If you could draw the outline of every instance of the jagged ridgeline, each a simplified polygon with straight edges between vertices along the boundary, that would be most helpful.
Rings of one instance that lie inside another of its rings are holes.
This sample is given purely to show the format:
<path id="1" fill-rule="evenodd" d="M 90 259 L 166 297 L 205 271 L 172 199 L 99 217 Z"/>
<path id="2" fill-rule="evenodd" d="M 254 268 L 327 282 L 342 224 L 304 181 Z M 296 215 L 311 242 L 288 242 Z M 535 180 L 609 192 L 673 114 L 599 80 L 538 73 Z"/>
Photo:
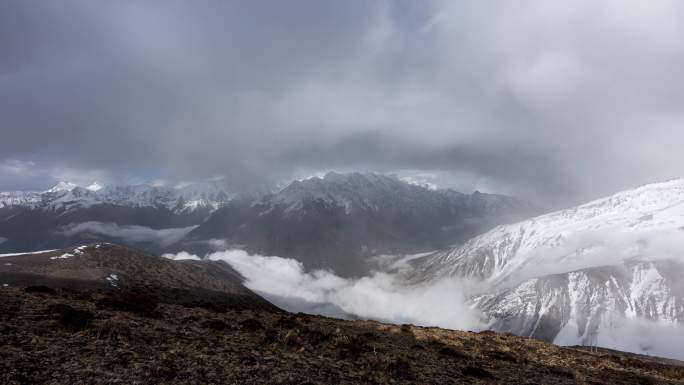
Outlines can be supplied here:
<path id="1" fill-rule="evenodd" d="M 276 194 L 271 194 L 250 202 L 234 201 L 215 212 L 188 236 L 188 248 L 192 248 L 192 243 L 214 238 L 225 238 L 229 243 L 241 245 L 251 252 L 295 258 L 303 262 L 310 268 L 330 268 L 340 275 L 355 275 L 367 273 L 369 267 L 367 263 L 369 257 L 381 254 L 400 254 L 430 251 L 460 242 L 495 225 L 522 218 L 536 211 L 532 205 L 512 197 L 479 193 L 465 194 L 450 190 L 434 190 L 404 182 L 392 176 L 355 173 L 346 174 L 328 173 L 322 178 L 313 178 L 294 182 Z"/>
<path id="2" fill-rule="evenodd" d="M 255 197 L 237 196 L 217 182 L 166 187 L 147 184 L 131 186 L 94 186 L 83 187 L 62 183 L 47 191 L 38 193 L 0 193 L 0 253 L 64 247 L 89 242 L 108 241 L 137 246 L 154 253 L 188 251 L 201 255 L 219 248 L 233 247 L 244 248 L 251 252 L 296 258 L 311 268 L 330 268 L 343 275 L 365 274 L 368 270 L 368 258 L 382 254 L 398 254 L 430 251 L 453 245 L 496 225 L 528 217 L 536 209 L 526 202 L 507 196 L 478 193 L 465 194 L 450 190 L 437 190 L 407 183 L 395 177 L 370 173 L 329 173 L 324 177 L 295 181 L 277 192 Z"/>

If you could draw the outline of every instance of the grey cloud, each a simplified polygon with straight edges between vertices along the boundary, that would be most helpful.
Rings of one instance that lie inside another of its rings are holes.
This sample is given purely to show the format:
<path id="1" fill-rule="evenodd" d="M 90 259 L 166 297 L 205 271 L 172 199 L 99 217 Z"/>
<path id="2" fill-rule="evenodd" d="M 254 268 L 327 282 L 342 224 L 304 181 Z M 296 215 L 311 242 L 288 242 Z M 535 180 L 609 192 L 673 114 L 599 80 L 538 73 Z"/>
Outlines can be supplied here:
<path id="1" fill-rule="evenodd" d="M 441 183 L 466 190 L 478 185 L 556 204 L 574 203 L 646 182 L 681 174 L 684 117 L 680 107 L 684 101 L 684 6 L 679 2 L 562 2 L 524 1 L 507 4 L 490 1 L 455 2 L 365 1 L 324 2 L 208 1 L 197 3 L 174 1 L 66 1 L 57 3 L 9 0 L 0 5 L 0 161 L 21 160 L 120 178 L 153 176 L 171 179 L 201 178 L 222 174 L 238 189 L 262 189 L 307 170 L 350 169 L 394 172 L 407 169 L 442 174 Z M 34 185 L 30 176 L 20 178 L 0 168 L 0 185 Z"/>
<path id="2" fill-rule="evenodd" d="M 124 241 L 137 243 L 142 242 L 149 242 L 154 243 L 163 247 L 168 246 L 180 240 L 184 237 L 197 226 L 193 226 L 181 228 L 153 229 L 145 226 L 131 225 L 120 226 L 113 223 L 107 223 L 91 221 L 65 226 L 62 230 L 63 234 L 67 236 L 73 236 L 79 234 L 91 234 L 122 239 Z"/>
<path id="3" fill-rule="evenodd" d="M 631 319 L 614 315 L 608 319 L 613 327 L 610 332 L 601 334 L 597 341 L 600 347 L 654 356 L 666 357 L 680 360 L 684 359 L 684 354 L 679 343 L 684 336 L 684 327 L 678 324 L 672 324 L 639 319 Z M 570 346 L 577 346 L 581 338 L 569 331 L 558 336 L 554 342 L 556 344 Z"/>

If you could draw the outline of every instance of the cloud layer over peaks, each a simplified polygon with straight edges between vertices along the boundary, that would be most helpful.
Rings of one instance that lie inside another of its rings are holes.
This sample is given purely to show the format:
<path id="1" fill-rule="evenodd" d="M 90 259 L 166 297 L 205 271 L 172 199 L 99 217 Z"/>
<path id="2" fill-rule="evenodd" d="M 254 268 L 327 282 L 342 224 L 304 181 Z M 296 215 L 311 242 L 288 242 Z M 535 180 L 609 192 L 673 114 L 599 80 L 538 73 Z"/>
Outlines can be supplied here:
<path id="1" fill-rule="evenodd" d="M 561 204 L 575 203 L 628 187 L 681 174 L 684 90 L 684 4 L 677 1 L 642 2 L 638 1 L 522 1 L 511 3 L 488 1 L 293 1 L 285 3 L 260 1 L 67 1 L 10 0 L 0 3 L 0 131 L 0 183 L 10 189 L 37 184 L 28 174 L 18 174 L 17 164 L 29 165 L 35 177 L 54 174 L 54 168 L 120 177 L 160 177 L 180 180 L 224 175 L 235 186 L 247 190 L 261 189 L 297 175 L 324 169 L 382 171 L 410 170 L 437 176 L 433 183 L 469 190 L 504 192 Z"/>

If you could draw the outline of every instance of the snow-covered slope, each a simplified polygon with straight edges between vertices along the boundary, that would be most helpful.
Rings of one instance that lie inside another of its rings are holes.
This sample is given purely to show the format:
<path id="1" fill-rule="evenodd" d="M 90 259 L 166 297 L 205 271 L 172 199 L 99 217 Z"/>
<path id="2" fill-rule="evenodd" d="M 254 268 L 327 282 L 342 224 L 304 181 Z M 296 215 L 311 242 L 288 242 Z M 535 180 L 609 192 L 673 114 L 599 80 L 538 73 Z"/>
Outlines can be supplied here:
<path id="1" fill-rule="evenodd" d="M 33 207 L 37 206 L 41 203 L 42 199 L 42 194 L 37 192 L 29 192 L 17 191 L 15 192 L 0 192 L 0 208 L 11 206 Z"/>
<path id="2" fill-rule="evenodd" d="M 70 191 L 77 187 L 77 185 L 73 183 L 69 182 L 60 181 L 54 186 L 46 192 L 53 193 L 64 191 Z"/>
<path id="3" fill-rule="evenodd" d="M 552 213 L 514 224 L 499 226 L 488 232 L 472 239 L 461 246 L 428 256 L 415 265 L 422 280 L 446 276 L 458 276 L 478 278 L 494 285 L 511 285 L 532 277 L 570 271 L 595 266 L 618 264 L 629 258 L 640 256 L 650 259 L 664 259 L 684 257 L 684 178 L 647 185 L 573 208 Z"/>
<path id="4" fill-rule="evenodd" d="M 68 182 L 59 182 L 55 187 L 43 192 L 0 192 L 0 208 L 7 207 L 24 207 L 35 209 L 57 210 L 90 207 L 97 204 L 110 204 L 129 207 L 162 207 L 176 212 L 191 211 L 202 209 L 215 210 L 230 200 L 232 196 L 224 187 L 217 183 L 207 182 L 180 185 L 175 187 L 159 186 L 152 184 L 143 184 L 119 186 L 103 186 L 96 182 L 84 188 Z"/>
<path id="5" fill-rule="evenodd" d="M 415 269 L 412 279 L 418 281 L 452 277 L 468 278 L 480 281 L 480 294 L 472 299 L 473 306 L 481 311 L 492 329 L 541 338 L 563 344 L 594 344 L 640 350 L 620 345 L 629 326 L 637 322 L 651 322 L 649 330 L 655 330 L 653 325 L 678 325 L 684 322 L 684 179 L 675 180 L 647 185 L 573 208 L 552 213 L 514 224 L 500 226 L 467 242 L 463 245 L 413 261 Z"/>
<path id="6" fill-rule="evenodd" d="M 530 279 L 512 288 L 493 294 L 486 294 L 473 298 L 473 304 L 485 314 L 494 329 L 566 344 L 596 345 L 598 336 L 620 328 L 625 321 L 641 320 L 672 324 L 684 321 L 684 283 L 680 281 L 684 274 L 683 264 L 670 261 L 660 261 L 652 262 L 632 260 L 618 265 L 589 268 L 571 272 Z"/>

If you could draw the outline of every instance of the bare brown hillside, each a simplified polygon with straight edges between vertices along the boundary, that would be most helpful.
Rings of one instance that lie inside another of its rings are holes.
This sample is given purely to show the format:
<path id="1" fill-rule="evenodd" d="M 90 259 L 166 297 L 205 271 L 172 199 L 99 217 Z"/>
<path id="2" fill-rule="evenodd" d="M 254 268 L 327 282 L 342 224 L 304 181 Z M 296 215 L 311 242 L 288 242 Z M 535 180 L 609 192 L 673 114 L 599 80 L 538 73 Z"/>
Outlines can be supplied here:
<path id="1" fill-rule="evenodd" d="M 242 276 L 223 261 L 198 261 L 192 260 L 174 261 L 145 253 L 136 249 L 105 243 L 99 243 L 52 251 L 0 257 L 0 285 L 19 287 L 42 285 L 58 289 L 62 288 L 99 291 L 117 293 L 140 292 L 166 303 L 187 304 L 210 304 L 214 306 L 237 309 L 256 309 L 274 311 L 280 310 L 244 286 Z"/>
<path id="2" fill-rule="evenodd" d="M 33 286 L 25 289 L 13 287 L 0 288 L 0 384 L 299 384 L 481 384 L 494 383 L 517 384 L 672 384 L 684 382 L 684 368 L 673 362 L 610 351 L 594 353 L 551 345 L 538 340 L 486 332 L 477 333 L 385 324 L 368 321 L 345 321 L 315 316 L 264 311 L 161 304 L 141 293 L 125 298 L 111 291 L 61 290 Z"/>

